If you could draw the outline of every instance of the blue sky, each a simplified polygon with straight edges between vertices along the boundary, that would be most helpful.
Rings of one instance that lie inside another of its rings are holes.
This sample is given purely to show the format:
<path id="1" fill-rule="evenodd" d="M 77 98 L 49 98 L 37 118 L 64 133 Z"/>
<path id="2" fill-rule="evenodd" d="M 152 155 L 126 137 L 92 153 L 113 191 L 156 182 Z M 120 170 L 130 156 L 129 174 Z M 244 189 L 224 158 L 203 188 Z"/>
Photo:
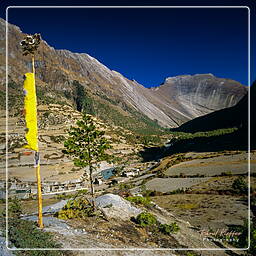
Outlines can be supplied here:
<path id="1" fill-rule="evenodd" d="M 248 12 L 247 8 L 209 9 L 188 9 L 167 8 L 155 9 L 126 9 L 49 9 L 26 9 L 9 9 L 9 22 L 19 26 L 24 33 L 41 33 L 43 39 L 56 49 L 66 49 L 76 52 L 85 52 L 96 58 L 108 67 L 121 73 L 129 79 L 134 79 L 146 87 L 157 86 L 163 82 L 166 77 L 187 74 L 211 73 L 219 77 L 230 78 L 248 85 L 248 59 L 247 50 L 248 40 L 247 35 L 248 31 Z"/>

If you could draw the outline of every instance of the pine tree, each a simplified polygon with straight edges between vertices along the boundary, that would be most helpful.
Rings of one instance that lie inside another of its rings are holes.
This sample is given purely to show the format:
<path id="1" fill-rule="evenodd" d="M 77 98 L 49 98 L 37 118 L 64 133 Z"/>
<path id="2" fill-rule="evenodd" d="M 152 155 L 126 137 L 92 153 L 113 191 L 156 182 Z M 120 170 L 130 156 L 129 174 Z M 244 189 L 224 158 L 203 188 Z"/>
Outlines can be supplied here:
<path id="1" fill-rule="evenodd" d="M 69 135 L 68 139 L 64 142 L 65 150 L 63 150 L 64 153 L 72 156 L 75 166 L 86 168 L 85 167 L 89 166 L 89 171 L 90 187 L 92 199 L 93 209 L 95 209 L 94 195 L 93 178 L 93 171 L 98 167 L 100 162 L 106 160 L 104 161 L 110 162 L 112 158 L 111 155 L 107 154 L 106 151 L 107 149 L 111 148 L 110 143 L 104 136 L 105 132 L 97 129 L 95 124 L 91 116 L 84 113 L 82 120 L 77 121 L 77 127 L 71 127 L 68 133 Z"/>

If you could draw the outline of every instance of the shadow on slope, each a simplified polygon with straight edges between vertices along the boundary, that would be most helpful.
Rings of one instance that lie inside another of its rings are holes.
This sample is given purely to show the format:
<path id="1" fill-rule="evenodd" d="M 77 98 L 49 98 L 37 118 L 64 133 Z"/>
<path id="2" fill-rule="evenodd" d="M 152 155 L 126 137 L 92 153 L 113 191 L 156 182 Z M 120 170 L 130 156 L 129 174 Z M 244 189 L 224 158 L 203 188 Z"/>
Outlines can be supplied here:
<path id="1" fill-rule="evenodd" d="M 248 134 L 240 129 L 231 133 L 206 137 L 181 138 L 172 143 L 171 147 L 158 147 L 144 148 L 144 150 L 139 152 L 140 156 L 142 157 L 144 162 L 150 161 L 157 160 L 166 156 L 178 153 L 195 152 L 216 152 L 228 150 L 248 150 Z"/>

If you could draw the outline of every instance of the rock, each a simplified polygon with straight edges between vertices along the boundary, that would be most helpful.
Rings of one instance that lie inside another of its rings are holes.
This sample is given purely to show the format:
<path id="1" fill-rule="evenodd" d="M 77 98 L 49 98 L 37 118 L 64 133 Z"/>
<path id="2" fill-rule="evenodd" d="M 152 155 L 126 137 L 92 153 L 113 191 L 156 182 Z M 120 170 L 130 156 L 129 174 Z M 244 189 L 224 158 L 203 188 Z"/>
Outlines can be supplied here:
<path id="1" fill-rule="evenodd" d="M 65 236 L 84 235 L 88 233 L 84 230 L 86 229 L 74 229 L 65 223 L 65 221 L 54 217 L 45 217 L 44 215 L 43 219 L 44 231 L 49 232 L 53 232 L 58 233 Z M 38 217 L 34 215 L 32 216 L 27 216 L 23 217 L 24 220 L 28 220 L 30 221 L 37 222 L 38 218 Z"/>
<path id="2" fill-rule="evenodd" d="M 49 213 L 55 213 L 57 212 L 65 206 L 68 201 L 69 200 L 61 200 L 61 201 L 55 204 L 48 206 L 47 206 L 43 208 L 43 212 L 44 214 Z"/>
<path id="3" fill-rule="evenodd" d="M 53 217 L 45 217 L 44 215 L 43 220 L 44 227 L 55 226 L 59 226 L 57 227 L 69 229 L 69 227 L 65 222 L 64 220 L 61 220 L 57 218 Z M 22 217 L 22 219 L 30 221 L 37 222 L 38 218 L 38 216 L 37 215 L 33 215 L 31 216 L 26 216 Z"/>
<path id="4" fill-rule="evenodd" d="M 133 206 L 132 206 L 130 202 L 117 195 L 111 194 L 105 194 L 95 199 L 96 206 L 98 206 L 103 212 L 106 216 L 108 218 L 118 219 L 125 220 L 130 220 L 131 217 L 136 216 L 140 213 L 142 212 L 142 210 Z"/>

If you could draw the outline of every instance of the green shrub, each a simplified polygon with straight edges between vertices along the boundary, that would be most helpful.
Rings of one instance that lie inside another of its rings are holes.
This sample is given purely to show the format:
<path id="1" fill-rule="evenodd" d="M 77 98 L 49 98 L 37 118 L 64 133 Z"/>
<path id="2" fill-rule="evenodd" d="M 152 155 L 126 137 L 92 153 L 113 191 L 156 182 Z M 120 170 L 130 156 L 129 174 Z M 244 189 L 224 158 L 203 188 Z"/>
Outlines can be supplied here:
<path id="1" fill-rule="evenodd" d="M 52 235 L 48 232 L 44 232 L 36 227 L 35 223 L 25 220 L 18 219 L 9 219 L 9 242 L 17 248 L 59 248 L 62 246 L 55 242 Z M 64 252 L 58 251 L 40 251 L 32 250 L 30 251 L 17 251 L 15 254 L 19 256 L 57 256 L 64 255 Z"/>
<path id="2" fill-rule="evenodd" d="M 149 198 L 148 197 L 136 196 L 130 196 L 126 198 L 125 199 L 136 204 L 145 206 L 147 207 L 152 205 L 152 204 Z"/>
<path id="3" fill-rule="evenodd" d="M 237 194 L 247 194 L 248 192 L 248 187 L 246 182 L 244 178 L 240 176 L 236 179 L 235 179 L 232 185 L 232 187 L 233 191 Z"/>
<path id="4" fill-rule="evenodd" d="M 187 189 L 182 188 L 178 188 L 178 189 L 168 192 L 164 193 L 167 195 L 176 194 L 185 194 L 187 191 Z"/>
<path id="5" fill-rule="evenodd" d="M 75 195 L 75 197 L 77 197 L 82 195 L 86 195 L 88 192 L 88 190 L 86 189 L 82 189 L 78 191 L 77 191 Z"/>
<path id="6" fill-rule="evenodd" d="M 8 205 L 8 217 L 13 218 L 17 218 L 22 214 L 21 201 L 21 200 L 16 197 L 12 199 L 11 199 Z"/>
<path id="7" fill-rule="evenodd" d="M 174 223 L 168 224 L 160 224 L 159 226 L 159 230 L 163 233 L 169 235 L 172 233 L 175 233 L 179 231 L 180 229 L 180 228 L 175 221 Z"/>
<path id="8" fill-rule="evenodd" d="M 178 232 L 180 229 L 176 222 L 169 224 L 162 224 L 157 220 L 156 216 L 148 212 L 141 212 L 137 217 L 133 219 L 133 221 L 142 227 L 152 228 L 156 231 L 153 232 L 160 232 L 166 235 L 170 235 L 170 234 Z"/>
<path id="9" fill-rule="evenodd" d="M 131 183 L 130 184 L 126 183 L 123 183 L 119 184 L 119 189 L 122 190 L 128 190 L 134 187 L 135 185 Z"/>
<path id="10" fill-rule="evenodd" d="M 0 200 L 0 204 L 5 204 L 6 203 L 6 199 L 2 198 Z"/>
<path id="11" fill-rule="evenodd" d="M 156 225 L 157 224 L 157 220 L 155 216 L 152 214 L 147 212 L 143 212 L 139 214 L 135 220 L 136 223 L 143 227 Z"/>
<path id="12" fill-rule="evenodd" d="M 27 220 L 23 220 L 19 218 L 22 213 L 21 200 L 15 198 L 9 200 L 8 211 L 8 240 L 10 243 L 10 247 L 14 246 L 17 248 L 61 248 L 61 245 L 55 241 L 53 235 L 47 232 L 41 231 L 43 230 L 38 229 L 35 223 Z M 26 256 L 55 256 L 68 255 L 63 251 L 40 251 L 33 250 L 29 251 L 16 251 L 15 255 L 21 256 L 25 255 Z"/>
<path id="13" fill-rule="evenodd" d="M 225 171 L 227 172 L 222 172 L 220 176 L 232 176 L 232 172 L 230 171 Z"/>
<path id="14" fill-rule="evenodd" d="M 150 197 L 159 196 L 163 195 L 163 193 L 159 191 L 153 190 L 147 190 L 146 188 L 146 190 L 142 192 L 142 195 L 147 198 Z"/>
<path id="15" fill-rule="evenodd" d="M 144 136 L 139 136 L 139 139 L 140 143 L 144 145 L 144 146 L 148 146 L 152 144 L 154 145 L 155 144 L 160 144 L 161 142 L 161 138 L 159 136 L 151 135 L 146 135 Z"/>
<path id="16" fill-rule="evenodd" d="M 8 217 L 11 218 L 19 218 L 20 216 L 23 212 L 21 206 L 21 200 L 16 197 L 12 198 L 10 198 L 8 204 Z M 6 216 L 6 208 L 3 208 L 0 213 L 0 218 Z"/>
<path id="17" fill-rule="evenodd" d="M 91 203 L 87 200 L 83 198 L 76 198 L 78 199 L 73 199 L 68 201 L 66 205 L 58 212 L 57 211 L 56 215 L 58 218 L 66 220 L 67 219 L 79 218 L 83 219 L 87 217 L 95 215 L 94 214 L 93 207 Z"/>
<path id="18" fill-rule="evenodd" d="M 61 194 L 58 194 L 54 197 L 57 199 L 61 200 L 70 199 L 74 197 L 74 195 L 72 194 L 66 194 L 65 192 Z"/>
<path id="19" fill-rule="evenodd" d="M 55 142 L 56 143 L 64 143 L 62 142 L 66 139 L 65 138 L 63 135 L 60 135 L 56 136 L 50 136 L 51 141 Z"/>

